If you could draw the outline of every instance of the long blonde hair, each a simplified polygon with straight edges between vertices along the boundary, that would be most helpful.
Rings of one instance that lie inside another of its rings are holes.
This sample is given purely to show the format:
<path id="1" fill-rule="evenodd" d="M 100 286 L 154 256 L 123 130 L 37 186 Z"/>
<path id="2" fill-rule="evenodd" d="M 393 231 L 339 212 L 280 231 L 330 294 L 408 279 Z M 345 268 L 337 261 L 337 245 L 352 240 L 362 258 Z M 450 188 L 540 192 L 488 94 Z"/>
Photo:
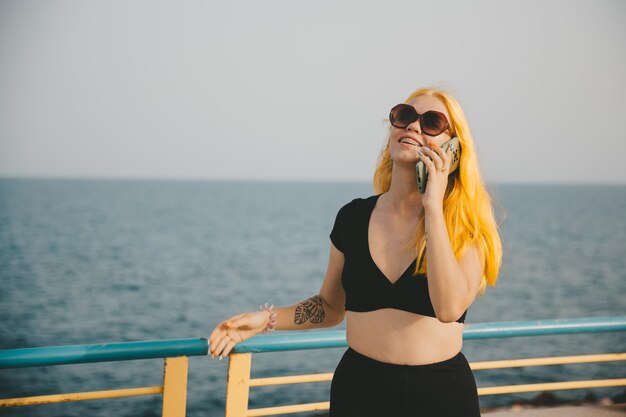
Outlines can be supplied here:
<path id="1" fill-rule="evenodd" d="M 477 245 L 483 262 L 483 274 L 479 288 L 479 294 L 484 295 L 487 285 L 495 287 L 501 265 L 502 255 L 502 245 L 491 203 L 491 198 L 481 177 L 473 139 L 464 113 L 458 101 L 448 93 L 434 87 L 419 88 L 406 99 L 405 103 L 420 95 L 431 95 L 441 100 L 446 107 L 451 119 L 453 135 L 458 137 L 461 149 L 459 167 L 449 177 L 443 203 L 445 221 L 455 256 L 458 260 L 473 243 Z M 381 153 L 373 178 L 375 194 L 388 192 L 391 184 L 393 162 L 390 157 L 388 140 Z M 415 246 L 418 260 L 414 274 L 426 274 L 426 257 L 425 220 L 422 216 L 411 244 Z"/>

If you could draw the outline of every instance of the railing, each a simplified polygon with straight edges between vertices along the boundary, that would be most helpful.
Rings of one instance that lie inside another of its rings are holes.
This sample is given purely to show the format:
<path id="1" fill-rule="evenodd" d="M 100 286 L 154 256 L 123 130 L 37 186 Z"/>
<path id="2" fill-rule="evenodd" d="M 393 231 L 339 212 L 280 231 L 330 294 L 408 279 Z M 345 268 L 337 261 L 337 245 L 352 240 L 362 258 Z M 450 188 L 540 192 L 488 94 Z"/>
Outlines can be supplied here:
<path id="1" fill-rule="evenodd" d="M 204 339 L 191 339 L 132 342 L 35 348 L 0 350 L 0 369 L 87 363 L 114 361 L 123 361 L 139 359 L 164 358 L 164 370 L 163 385 L 157 386 L 86 392 L 4 399 L 0 399 L 0 407 L 7 407 L 75 401 L 136 396 L 162 394 L 162 416 L 167 417 L 184 417 L 186 412 L 188 356 L 206 355 L 208 351 L 208 341 Z"/>
<path id="2" fill-rule="evenodd" d="M 0 407 L 21 406 L 25 405 L 142 395 L 163 394 L 163 417 L 183 417 L 186 411 L 187 357 L 208 354 L 207 339 L 184 339 L 178 340 L 135 342 L 107 344 L 0 350 L 0 370 L 12 368 L 156 358 L 165 358 L 163 385 L 157 386 L 104 391 L 73 393 L 32 397 L 0 399 Z M 329 402 L 287 405 L 264 408 L 249 409 L 249 392 L 252 387 L 310 382 L 331 381 L 333 374 L 329 373 L 251 379 L 251 362 L 253 353 L 346 347 L 345 330 L 327 331 L 279 332 L 268 335 L 259 335 L 237 345 L 230 354 L 226 398 L 226 417 L 263 416 L 329 409 Z M 469 324 L 465 325 L 463 336 L 465 340 L 478 339 L 581 333 L 626 331 L 626 316 Z M 481 370 L 531 366 L 616 361 L 626 360 L 626 352 L 537 358 L 511 359 L 469 363 L 472 370 Z M 553 390 L 626 386 L 626 378 L 621 378 L 483 387 L 478 387 L 478 395 L 488 395 Z"/>

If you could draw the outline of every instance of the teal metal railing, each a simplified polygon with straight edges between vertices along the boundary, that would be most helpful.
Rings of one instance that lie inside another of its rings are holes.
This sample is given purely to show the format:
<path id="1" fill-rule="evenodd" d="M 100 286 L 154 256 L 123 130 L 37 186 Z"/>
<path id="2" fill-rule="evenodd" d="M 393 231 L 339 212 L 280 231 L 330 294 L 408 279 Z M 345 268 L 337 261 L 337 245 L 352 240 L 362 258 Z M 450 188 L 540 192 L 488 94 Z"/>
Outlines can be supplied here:
<path id="1" fill-rule="evenodd" d="M 186 413 L 188 356 L 206 355 L 208 351 L 208 339 L 180 339 L 179 340 L 147 341 L 81 345 L 0 350 L 0 370 L 5 369 L 41 366 L 47 366 L 158 358 L 164 358 L 164 375 L 161 385 L 155 386 L 111 390 L 36 396 L 4 399 L 0 399 L 0 408 L 52 403 L 149 395 L 162 395 L 162 417 L 184 417 Z"/>
<path id="2" fill-rule="evenodd" d="M 488 323 L 466 324 L 463 333 L 464 340 L 526 336 L 554 335 L 578 333 L 626 331 L 626 316 L 609 316 L 607 317 L 596 317 L 565 319 L 556 319 L 525 321 L 495 322 Z M 235 346 L 233 351 L 237 353 L 254 353 L 327 348 L 347 347 L 345 331 L 341 330 L 331 330 L 329 331 L 319 331 L 272 333 L 267 335 L 253 337 Z"/>
<path id="3" fill-rule="evenodd" d="M 204 337 L 197 339 L 186 339 L 151 341 L 144 341 L 98 344 L 58 346 L 35 348 L 0 350 L 0 369 L 87 363 L 173 357 L 184 356 L 195 356 L 206 355 L 208 351 L 208 342 Z"/>
<path id="4" fill-rule="evenodd" d="M 185 415 L 187 372 L 187 357 L 207 355 L 209 342 L 205 338 L 189 339 L 113 343 L 0 350 L 0 370 L 15 368 L 158 358 L 165 358 L 164 382 L 162 386 L 10 399 L 0 399 L 0 407 L 140 395 L 163 394 L 163 416 L 181 417 Z M 327 381 L 332 378 L 332 373 L 256 379 L 250 379 L 252 353 L 347 347 L 345 330 L 314 330 L 297 332 L 278 332 L 266 335 L 258 335 L 235 346 L 229 357 L 229 372 L 227 384 L 226 417 L 248 417 L 326 409 L 329 402 L 274 407 L 253 410 L 248 408 L 248 395 L 250 387 L 304 382 Z M 578 318 L 465 324 L 463 339 L 480 339 L 601 332 L 626 331 L 626 316 Z M 473 370 L 505 368 L 509 367 L 626 360 L 626 352 L 604 354 L 543 358 L 508 359 L 470 364 Z M 626 379 L 575 381 L 495 387 L 479 387 L 479 395 L 484 395 L 535 391 L 541 389 L 570 389 L 592 387 L 625 386 Z"/>

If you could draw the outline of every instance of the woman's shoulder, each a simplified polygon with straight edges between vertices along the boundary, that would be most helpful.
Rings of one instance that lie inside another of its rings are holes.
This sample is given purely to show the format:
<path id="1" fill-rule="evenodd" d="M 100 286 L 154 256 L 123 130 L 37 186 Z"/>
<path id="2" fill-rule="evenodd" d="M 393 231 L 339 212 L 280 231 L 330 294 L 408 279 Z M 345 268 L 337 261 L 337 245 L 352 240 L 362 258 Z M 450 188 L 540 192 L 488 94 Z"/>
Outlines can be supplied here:
<path id="1" fill-rule="evenodd" d="M 362 210 L 368 207 L 373 203 L 375 203 L 376 199 L 379 195 L 372 195 L 365 197 L 359 197 L 355 198 L 348 202 L 343 205 L 339 210 L 340 213 L 344 213 L 358 211 Z"/>
<path id="2" fill-rule="evenodd" d="M 361 197 L 357 197 L 348 202 L 343 205 L 343 207 L 353 207 L 362 206 L 368 203 L 375 201 L 375 199 L 379 196 L 377 195 L 370 195 L 372 196 Z"/>

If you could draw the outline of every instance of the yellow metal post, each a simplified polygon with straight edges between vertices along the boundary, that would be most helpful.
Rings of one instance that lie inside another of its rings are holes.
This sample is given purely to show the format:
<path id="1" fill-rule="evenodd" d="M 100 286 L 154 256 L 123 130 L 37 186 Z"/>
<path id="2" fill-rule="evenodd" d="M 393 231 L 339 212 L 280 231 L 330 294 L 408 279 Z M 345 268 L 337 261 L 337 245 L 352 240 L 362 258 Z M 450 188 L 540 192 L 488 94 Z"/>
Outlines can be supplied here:
<path id="1" fill-rule="evenodd" d="M 185 355 L 181 357 L 171 358 L 165 358 L 164 373 L 163 398 L 162 417 L 184 417 L 186 413 L 187 379 L 188 367 L 188 359 Z"/>
<path id="2" fill-rule="evenodd" d="M 252 353 L 230 353 L 229 358 L 228 376 L 227 383 L 225 417 L 245 417 L 248 411 L 248 407 L 250 383 L 251 365 Z"/>

